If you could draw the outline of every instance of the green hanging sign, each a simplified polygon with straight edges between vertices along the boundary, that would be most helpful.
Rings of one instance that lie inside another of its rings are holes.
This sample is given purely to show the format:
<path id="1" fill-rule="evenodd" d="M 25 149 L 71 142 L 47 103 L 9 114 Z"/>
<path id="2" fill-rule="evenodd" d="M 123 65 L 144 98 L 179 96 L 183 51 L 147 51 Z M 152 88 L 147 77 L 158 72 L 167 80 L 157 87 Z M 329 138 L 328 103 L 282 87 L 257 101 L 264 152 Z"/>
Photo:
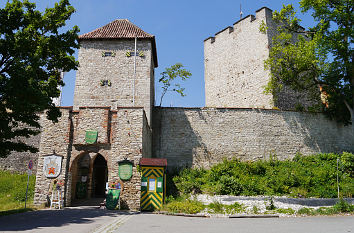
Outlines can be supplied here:
<path id="1" fill-rule="evenodd" d="M 127 160 L 126 160 L 119 162 L 119 178 L 122 180 L 127 180 L 131 179 L 132 175 L 133 165 L 133 163 Z"/>
<path id="2" fill-rule="evenodd" d="M 97 142 L 98 135 L 98 131 L 88 130 L 86 130 L 85 140 L 87 144 L 93 144 Z"/>

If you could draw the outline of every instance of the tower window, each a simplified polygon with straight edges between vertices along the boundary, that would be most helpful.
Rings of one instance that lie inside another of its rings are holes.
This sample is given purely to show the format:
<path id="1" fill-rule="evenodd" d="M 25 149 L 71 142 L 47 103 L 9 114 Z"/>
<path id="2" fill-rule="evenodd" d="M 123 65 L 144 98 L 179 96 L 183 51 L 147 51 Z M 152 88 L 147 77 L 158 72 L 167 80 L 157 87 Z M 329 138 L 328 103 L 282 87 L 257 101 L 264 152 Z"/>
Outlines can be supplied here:
<path id="1" fill-rule="evenodd" d="M 102 52 L 102 57 L 115 57 L 116 54 L 113 52 Z"/>

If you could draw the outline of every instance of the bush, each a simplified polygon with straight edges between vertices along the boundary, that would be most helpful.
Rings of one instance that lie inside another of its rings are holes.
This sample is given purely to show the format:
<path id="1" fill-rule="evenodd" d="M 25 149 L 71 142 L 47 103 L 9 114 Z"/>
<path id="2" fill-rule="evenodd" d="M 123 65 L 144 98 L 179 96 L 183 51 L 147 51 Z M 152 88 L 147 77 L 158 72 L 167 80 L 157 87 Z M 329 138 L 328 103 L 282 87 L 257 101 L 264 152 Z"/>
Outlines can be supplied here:
<path id="1" fill-rule="evenodd" d="M 302 156 L 298 153 L 293 160 L 278 161 L 273 155 L 271 160 L 267 161 L 243 162 L 236 160 L 226 160 L 212 167 L 208 170 L 202 169 L 185 169 L 172 179 L 181 194 L 200 193 L 223 195 L 284 195 L 295 197 L 311 197 L 332 198 L 337 197 L 337 158 L 340 158 L 339 177 L 339 184 L 342 197 L 352 197 L 354 192 L 354 154 L 344 152 L 341 156 L 333 153 L 308 156 Z"/>
<path id="2" fill-rule="evenodd" d="M 170 212 L 174 213 L 178 213 L 195 214 L 200 212 L 205 209 L 205 205 L 198 201 L 186 200 L 179 201 L 175 200 L 176 201 L 171 201 L 165 205 L 164 204 L 164 209 Z"/>
<path id="3" fill-rule="evenodd" d="M 339 202 L 336 203 L 333 207 L 333 208 L 336 212 L 343 213 L 349 213 L 354 212 L 354 205 L 350 204 L 349 203 L 342 199 L 340 199 Z"/>

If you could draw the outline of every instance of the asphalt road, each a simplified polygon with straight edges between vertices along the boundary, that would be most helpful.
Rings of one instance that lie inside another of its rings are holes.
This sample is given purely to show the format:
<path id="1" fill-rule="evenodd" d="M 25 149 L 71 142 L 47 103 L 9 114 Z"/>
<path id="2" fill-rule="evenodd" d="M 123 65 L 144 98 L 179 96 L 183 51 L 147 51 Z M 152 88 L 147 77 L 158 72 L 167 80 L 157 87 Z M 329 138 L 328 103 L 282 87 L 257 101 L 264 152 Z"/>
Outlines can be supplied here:
<path id="1" fill-rule="evenodd" d="M 354 216 L 324 217 L 303 217 L 263 218 L 236 218 L 232 219 L 226 218 L 208 218 L 186 217 L 146 214 L 140 214 L 131 218 L 116 230 L 115 233 L 200 233 L 198 232 L 205 233 L 341 233 L 354 232 Z"/>
<path id="2" fill-rule="evenodd" d="M 79 207 L 77 208 L 66 208 L 63 210 L 50 210 L 48 209 L 0 217 L 0 232 L 10 232 L 17 231 L 22 232 L 49 233 L 65 233 L 70 232 L 75 233 L 86 232 L 90 232 L 94 233 L 99 232 L 111 232 L 116 229 L 135 214 L 135 213 L 113 211 L 99 209 L 96 207 Z"/>
<path id="3" fill-rule="evenodd" d="M 135 213 L 111 211 L 94 208 L 71 208 L 62 210 L 43 210 L 0 217 L 0 232 L 49 232 L 54 233 L 58 232 L 63 233 L 71 232 L 75 233 L 84 232 L 90 232 L 94 233 L 103 232 L 130 233 L 196 233 L 200 232 L 205 233 L 229 233 L 296 233 L 345 233 L 350 232 L 354 233 L 354 216 L 317 217 L 277 218 L 255 219 L 203 218 L 159 215 L 145 213 Z"/>

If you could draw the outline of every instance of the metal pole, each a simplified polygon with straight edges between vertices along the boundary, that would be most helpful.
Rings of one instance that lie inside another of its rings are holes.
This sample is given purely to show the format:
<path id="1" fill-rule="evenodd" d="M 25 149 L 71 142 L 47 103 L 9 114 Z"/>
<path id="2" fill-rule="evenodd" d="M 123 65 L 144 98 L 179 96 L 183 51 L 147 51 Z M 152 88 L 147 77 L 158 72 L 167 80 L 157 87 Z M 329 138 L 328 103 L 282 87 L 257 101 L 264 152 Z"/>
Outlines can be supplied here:
<path id="1" fill-rule="evenodd" d="M 28 190 L 29 182 L 29 178 L 30 174 L 29 176 L 30 172 L 28 172 L 28 178 L 27 183 L 26 194 L 25 203 L 25 207 L 26 209 L 27 198 Z"/>
<path id="2" fill-rule="evenodd" d="M 337 184 L 338 198 L 339 199 L 340 197 L 339 194 L 340 196 L 339 191 L 339 173 L 338 169 L 339 163 L 339 158 L 337 158 Z"/>
<path id="3" fill-rule="evenodd" d="M 133 86 L 133 106 L 135 106 L 135 88 L 136 72 L 136 64 L 137 48 L 137 37 L 135 37 L 135 42 L 134 57 L 134 71 Z"/>

